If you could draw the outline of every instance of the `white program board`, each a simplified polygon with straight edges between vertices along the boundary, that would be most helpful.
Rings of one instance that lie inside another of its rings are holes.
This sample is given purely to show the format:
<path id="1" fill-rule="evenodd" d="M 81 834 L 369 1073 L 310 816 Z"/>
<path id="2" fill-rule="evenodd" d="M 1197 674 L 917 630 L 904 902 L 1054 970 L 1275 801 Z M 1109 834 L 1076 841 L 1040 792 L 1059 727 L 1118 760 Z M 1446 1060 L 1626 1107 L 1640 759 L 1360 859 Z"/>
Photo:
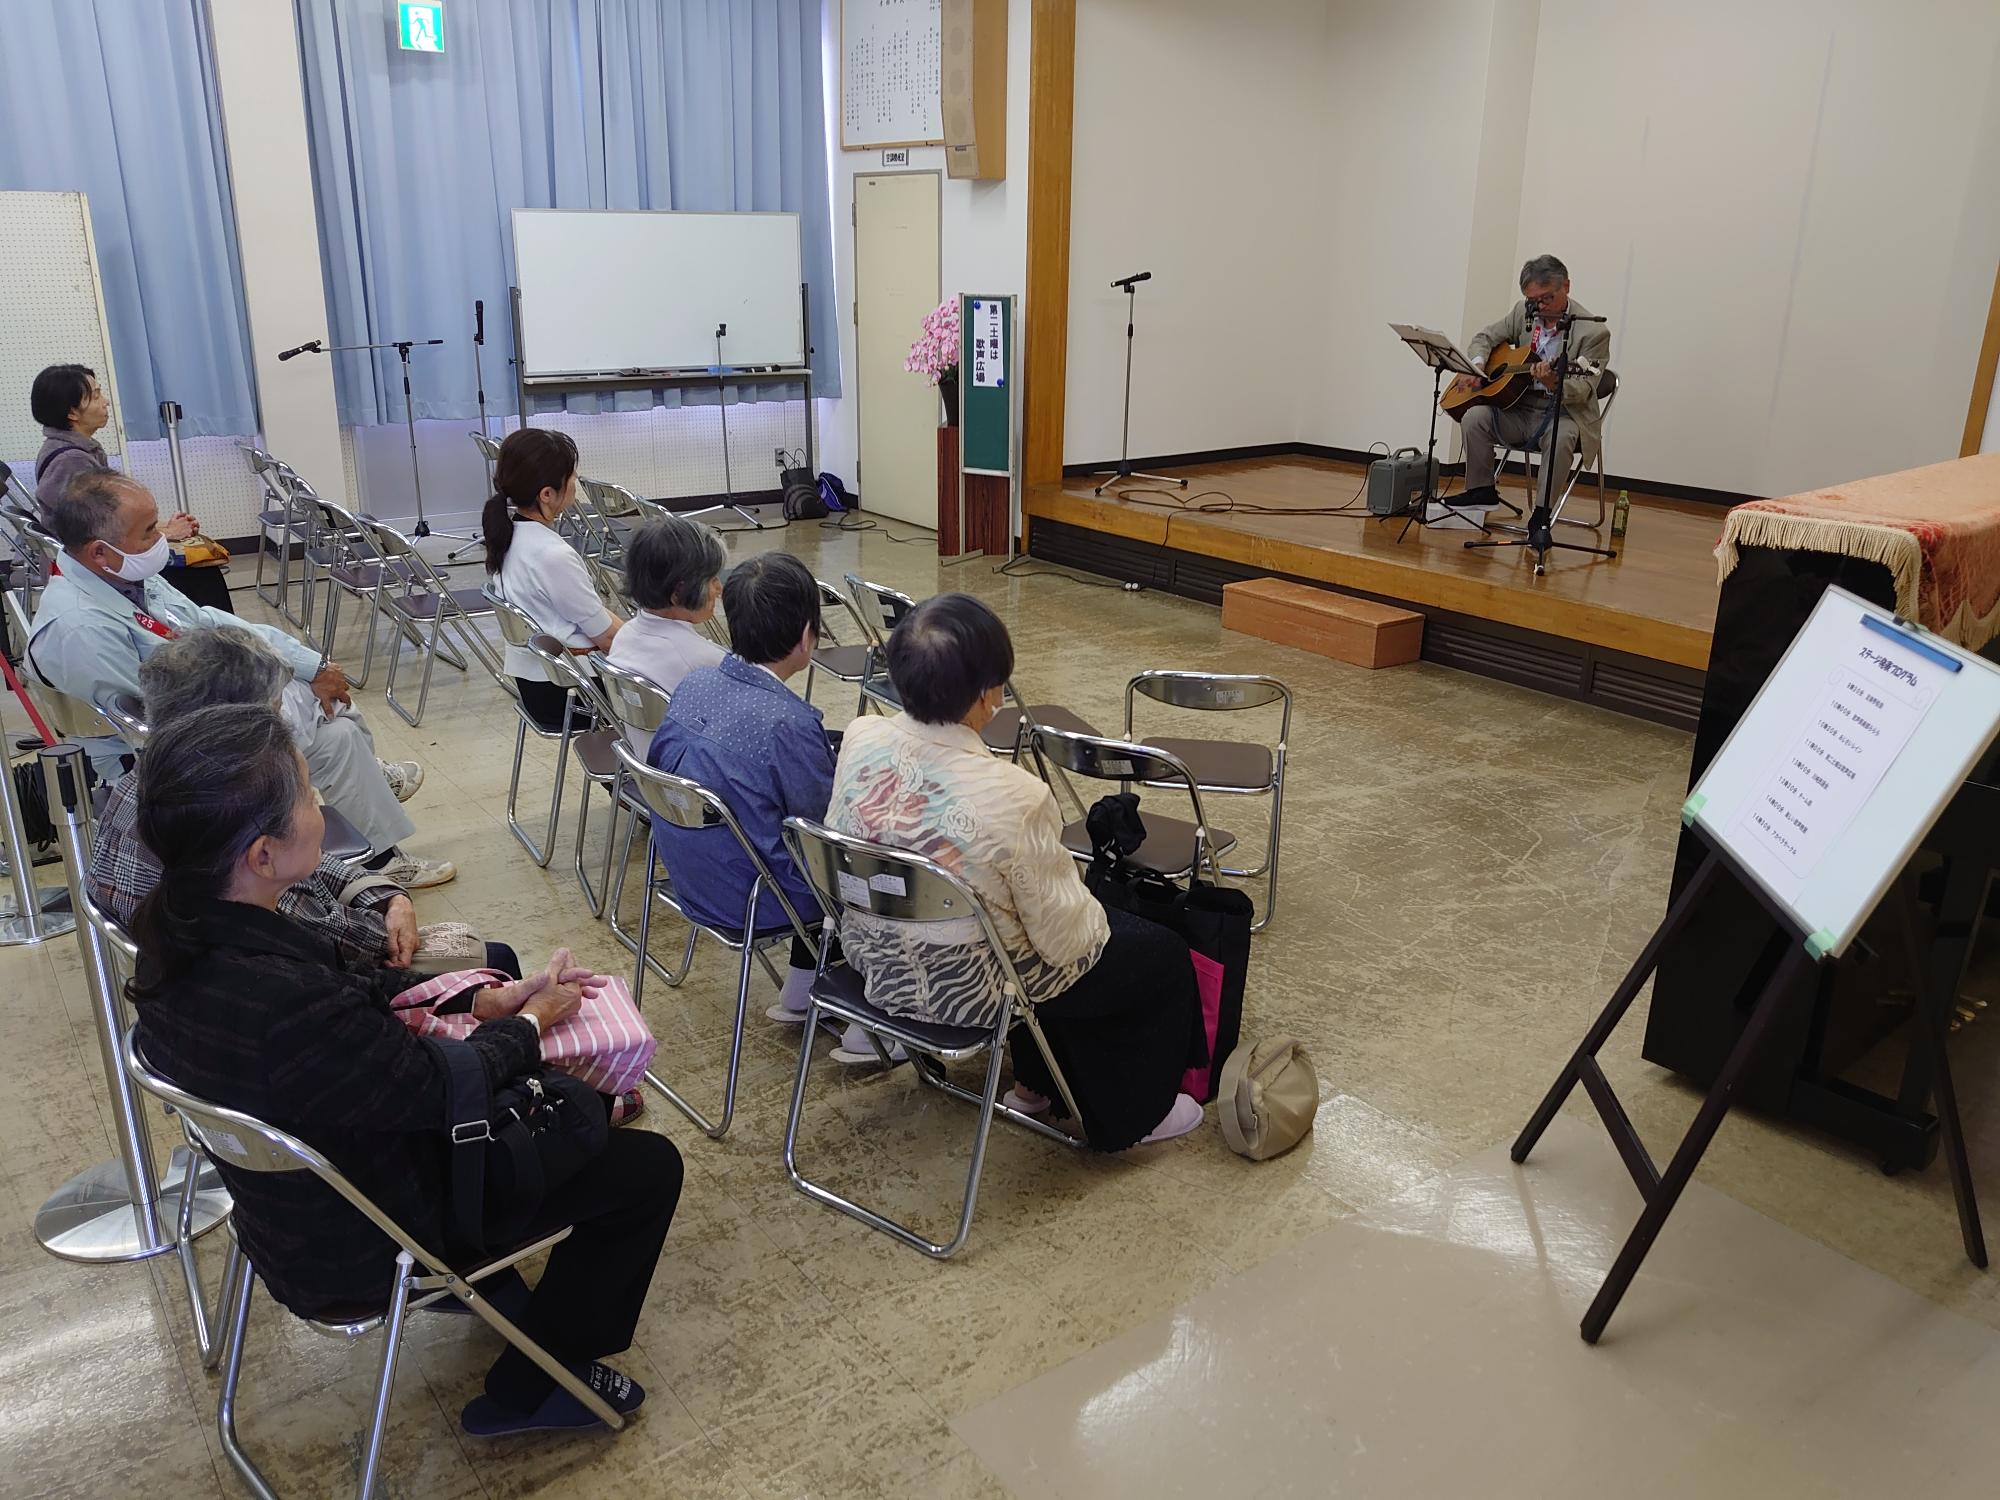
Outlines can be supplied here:
<path id="1" fill-rule="evenodd" d="M 698 369 L 717 364 L 717 325 L 727 325 L 719 362 L 731 367 L 805 364 L 799 219 L 796 213 L 515 210 L 513 217 L 516 281 L 521 297 L 521 369 L 526 378 Z"/>
<path id="2" fill-rule="evenodd" d="M 1837 587 L 1830 587 L 1689 797 L 1683 816 L 1696 823 L 1797 920 L 1814 954 L 1841 954 L 2000 729 L 2000 669 Z"/>
<path id="3" fill-rule="evenodd" d="M 844 149 L 943 144 L 941 92 L 941 0 L 841 0 L 841 144 Z"/>
<path id="4" fill-rule="evenodd" d="M 50 364 L 77 363 L 93 368 L 111 401 L 111 421 L 97 439 L 123 466 L 124 442 L 121 411 L 86 196 L 79 192 L 0 191 L 0 266 L 7 268 L 0 286 L 0 460 L 34 460 L 44 439 L 28 405 L 34 375 Z M 32 489 L 32 468 L 19 476 Z"/>

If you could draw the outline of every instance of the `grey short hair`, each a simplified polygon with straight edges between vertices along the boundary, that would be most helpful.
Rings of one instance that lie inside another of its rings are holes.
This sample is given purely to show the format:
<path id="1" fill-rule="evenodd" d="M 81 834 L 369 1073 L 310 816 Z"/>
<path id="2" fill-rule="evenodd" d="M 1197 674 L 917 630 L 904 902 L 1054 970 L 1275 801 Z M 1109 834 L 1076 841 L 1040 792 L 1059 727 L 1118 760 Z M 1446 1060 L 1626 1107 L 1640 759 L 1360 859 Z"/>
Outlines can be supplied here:
<path id="1" fill-rule="evenodd" d="M 66 550 L 74 552 L 93 540 L 111 540 L 118 512 L 127 493 L 135 490 L 150 496 L 150 491 L 136 479 L 109 469 L 78 474 L 53 495 L 38 495 L 38 504 L 44 523 Z"/>
<path id="2" fill-rule="evenodd" d="M 155 733 L 183 715 L 204 708 L 227 705 L 275 706 L 293 672 L 264 641 L 244 630 L 222 626 L 193 630 L 156 648 L 141 664 L 138 676 L 149 730 Z"/>
<path id="3" fill-rule="evenodd" d="M 728 558 L 720 535 L 702 522 L 678 516 L 666 516 L 646 523 L 629 541 L 625 556 L 627 586 L 635 605 L 646 610 L 673 607 L 696 610 L 705 602 L 710 584 L 720 576 Z"/>
<path id="4" fill-rule="evenodd" d="M 1559 258 L 1550 254 L 1543 254 L 1531 258 L 1525 262 L 1521 268 L 1518 285 L 1524 288 L 1534 282 L 1561 282 L 1568 279 L 1567 267 Z"/>

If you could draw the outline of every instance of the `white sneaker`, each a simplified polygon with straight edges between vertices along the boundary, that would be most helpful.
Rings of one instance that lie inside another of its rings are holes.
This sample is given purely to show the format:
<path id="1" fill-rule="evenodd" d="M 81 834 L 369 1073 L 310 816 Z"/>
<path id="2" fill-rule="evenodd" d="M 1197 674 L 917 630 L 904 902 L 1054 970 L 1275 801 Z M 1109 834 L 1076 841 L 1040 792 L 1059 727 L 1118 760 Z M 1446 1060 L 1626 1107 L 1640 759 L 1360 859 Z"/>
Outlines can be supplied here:
<path id="1" fill-rule="evenodd" d="M 858 1023 L 850 1023 L 843 1034 L 840 1044 L 829 1053 L 832 1060 L 849 1066 L 879 1065 L 881 1060 L 869 1035 Z M 900 1063 L 907 1061 L 907 1050 L 899 1043 L 891 1043 L 888 1049 L 891 1062 Z"/>
<path id="2" fill-rule="evenodd" d="M 386 865 L 374 871 L 406 889 L 420 889 L 442 885 L 456 879 L 456 867 L 450 860 L 427 860 L 399 850 Z"/>
<path id="3" fill-rule="evenodd" d="M 1038 1117 L 1051 1109 L 1053 1102 L 1050 1098 L 1015 1084 L 999 1099 L 1002 1104 L 1021 1113 Z"/>
<path id="4" fill-rule="evenodd" d="M 399 803 L 407 803 L 423 785 L 425 773 L 421 765 L 413 761 L 394 762 L 378 759 L 378 763 L 392 793 Z"/>
<path id="5" fill-rule="evenodd" d="M 1204 1117 L 1203 1106 L 1191 1096 L 1181 1092 L 1167 1114 L 1153 1131 L 1143 1138 L 1139 1145 L 1159 1143 L 1189 1134 L 1200 1126 Z"/>

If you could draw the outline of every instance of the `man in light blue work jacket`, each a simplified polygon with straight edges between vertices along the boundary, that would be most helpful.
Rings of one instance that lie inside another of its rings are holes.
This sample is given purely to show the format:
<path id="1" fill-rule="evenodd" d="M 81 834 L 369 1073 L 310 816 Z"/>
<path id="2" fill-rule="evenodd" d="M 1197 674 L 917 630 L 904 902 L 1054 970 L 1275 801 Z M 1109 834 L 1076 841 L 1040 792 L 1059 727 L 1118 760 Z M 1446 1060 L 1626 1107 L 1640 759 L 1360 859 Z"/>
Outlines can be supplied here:
<path id="1" fill-rule="evenodd" d="M 280 705 L 323 799 L 341 811 L 371 843 L 386 874 L 406 888 L 440 884 L 456 875 L 450 862 L 418 859 L 397 847 L 415 828 L 400 804 L 422 784 L 423 772 L 415 762 L 389 763 L 377 759 L 367 722 L 352 708 L 347 678 L 339 666 L 275 627 L 247 622 L 227 613 L 196 605 L 158 575 L 168 553 L 155 498 L 144 485 L 115 471 L 82 475 L 43 505 L 45 520 L 63 546 L 58 574 L 50 579 L 31 626 L 26 660 L 41 683 L 102 711 L 118 693 L 139 696 L 138 665 L 157 646 L 190 630 L 221 627 L 248 630 L 265 640 L 294 671 Z M 131 749 L 116 737 L 82 739 L 98 775 L 115 780 Z"/>

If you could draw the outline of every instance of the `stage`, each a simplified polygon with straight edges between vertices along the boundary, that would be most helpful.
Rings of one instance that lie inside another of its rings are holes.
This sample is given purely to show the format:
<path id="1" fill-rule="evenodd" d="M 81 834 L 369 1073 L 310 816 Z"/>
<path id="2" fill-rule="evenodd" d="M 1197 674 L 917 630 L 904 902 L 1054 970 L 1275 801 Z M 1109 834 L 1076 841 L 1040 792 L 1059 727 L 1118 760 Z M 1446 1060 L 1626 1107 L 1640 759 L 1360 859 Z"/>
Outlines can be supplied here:
<path id="1" fill-rule="evenodd" d="M 1277 575 L 1407 606 L 1426 615 L 1423 658 L 1691 730 L 1698 712 L 1717 597 L 1714 545 L 1725 515 L 1720 506 L 1635 495 L 1623 555 L 1614 561 L 1551 551 L 1546 575 L 1537 579 L 1525 548 L 1466 550 L 1473 531 L 1412 526 L 1399 545 L 1405 518 L 1377 519 L 1366 514 L 1361 465 L 1288 455 L 1165 471 L 1189 479 L 1187 490 L 1133 483 L 1130 500 L 1092 497 L 1093 478 L 1071 478 L 1059 486 L 1030 486 L 1026 499 L 1029 554 L 1038 558 L 1219 604 L 1223 585 L 1245 578 Z M 1608 546 L 1609 518 L 1600 532 L 1561 526 L 1559 538 Z M 1594 518 L 1595 488 L 1579 486 L 1569 513 Z M 1351 504 L 1361 508 L 1345 515 L 1291 514 Z M 1262 512 L 1219 513 L 1226 497 Z M 1522 501 L 1519 479 L 1502 485 L 1502 494 Z"/>

